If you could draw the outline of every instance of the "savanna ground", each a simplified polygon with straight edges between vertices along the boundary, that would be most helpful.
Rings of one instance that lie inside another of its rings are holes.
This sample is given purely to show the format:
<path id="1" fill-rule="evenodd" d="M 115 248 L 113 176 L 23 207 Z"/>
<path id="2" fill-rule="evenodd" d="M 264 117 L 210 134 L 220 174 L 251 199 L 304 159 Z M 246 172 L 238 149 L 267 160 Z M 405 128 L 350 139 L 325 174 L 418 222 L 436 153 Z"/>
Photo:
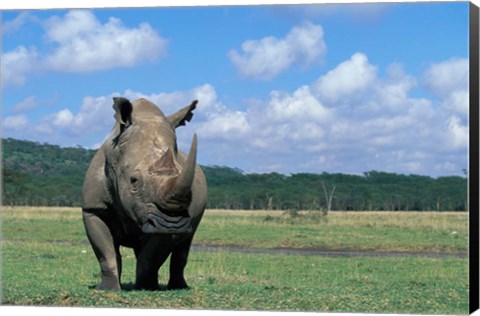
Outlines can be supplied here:
<path id="1" fill-rule="evenodd" d="M 2 212 L 2 304 L 14 305 L 131 307 L 195 309 L 358 312 L 452 314 L 468 314 L 468 260 L 466 256 L 468 245 L 468 213 L 342 212 L 332 212 L 325 218 L 318 212 L 215 211 L 207 210 L 194 240 L 195 245 L 257 249 L 287 248 L 367 251 L 381 254 L 385 252 L 415 253 L 419 256 L 381 257 L 338 257 L 237 253 L 225 251 L 211 252 L 192 251 L 186 271 L 186 278 L 191 290 L 149 292 L 132 290 L 135 277 L 135 258 L 131 249 L 122 248 L 123 263 L 122 292 L 97 291 L 93 289 L 99 280 L 99 266 L 86 238 L 79 208 L 19 208 L 3 207 Z M 160 271 L 160 284 L 167 284 L 168 270 L 165 265 Z M 442 258 L 432 258 L 421 255 L 427 253 L 448 254 Z"/>

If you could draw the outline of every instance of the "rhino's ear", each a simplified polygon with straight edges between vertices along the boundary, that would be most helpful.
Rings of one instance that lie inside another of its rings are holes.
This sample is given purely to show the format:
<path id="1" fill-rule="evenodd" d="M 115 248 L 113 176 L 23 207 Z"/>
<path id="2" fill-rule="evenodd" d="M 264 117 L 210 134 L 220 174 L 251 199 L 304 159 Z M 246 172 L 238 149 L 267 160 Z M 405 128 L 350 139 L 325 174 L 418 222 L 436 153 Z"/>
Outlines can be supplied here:
<path id="1" fill-rule="evenodd" d="M 167 117 L 168 120 L 171 124 L 173 128 L 177 128 L 178 126 L 182 126 L 186 124 L 186 122 L 189 122 L 193 116 L 193 115 L 192 111 L 195 109 L 198 102 L 199 101 L 195 100 L 188 106 L 187 106 L 173 114 Z"/>
<path id="2" fill-rule="evenodd" d="M 121 97 L 113 97 L 114 105 L 113 103 L 113 108 L 115 111 L 114 118 L 119 122 L 121 126 L 127 126 L 131 124 L 131 117 L 132 109 L 133 109 L 132 105 L 128 99 Z"/>

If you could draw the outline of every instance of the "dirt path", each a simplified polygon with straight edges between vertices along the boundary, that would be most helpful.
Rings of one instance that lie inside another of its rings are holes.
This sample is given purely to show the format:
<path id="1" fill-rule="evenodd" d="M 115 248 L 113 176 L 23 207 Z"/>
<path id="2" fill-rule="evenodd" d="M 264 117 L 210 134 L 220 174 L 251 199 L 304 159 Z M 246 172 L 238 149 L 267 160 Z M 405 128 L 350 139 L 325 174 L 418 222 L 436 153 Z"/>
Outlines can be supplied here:
<path id="1" fill-rule="evenodd" d="M 284 248 L 262 249 L 252 249 L 233 246 L 198 245 L 192 245 L 192 251 L 201 252 L 230 252 L 251 254 L 294 255 L 312 256 L 335 257 L 376 257 L 380 258 L 403 257 L 414 257 L 437 258 L 468 258 L 468 253 L 466 252 L 447 253 L 427 252 L 396 252 L 374 251 L 350 250 L 336 250 L 316 248 L 303 249 L 295 248 Z"/>
<path id="2" fill-rule="evenodd" d="M 350 257 L 371 257 L 384 258 L 407 257 L 441 258 L 468 258 L 468 252 L 464 251 L 454 252 L 449 253 L 445 252 L 433 252 L 423 251 L 415 252 L 375 251 L 361 250 L 341 249 L 339 250 L 323 248 L 288 248 L 284 247 L 280 248 L 269 248 L 265 249 L 253 248 L 248 248 L 232 245 L 225 246 L 193 244 L 190 249 L 195 252 L 208 252 L 212 253 L 221 252 L 226 252 L 252 254 L 290 255 L 333 257 L 341 258 Z M 72 241 L 66 240 L 48 240 L 48 242 L 55 243 L 72 243 Z M 81 242 L 81 244 L 86 245 L 90 245 L 87 239 Z M 16 239 L 18 241 L 24 239 Z"/>

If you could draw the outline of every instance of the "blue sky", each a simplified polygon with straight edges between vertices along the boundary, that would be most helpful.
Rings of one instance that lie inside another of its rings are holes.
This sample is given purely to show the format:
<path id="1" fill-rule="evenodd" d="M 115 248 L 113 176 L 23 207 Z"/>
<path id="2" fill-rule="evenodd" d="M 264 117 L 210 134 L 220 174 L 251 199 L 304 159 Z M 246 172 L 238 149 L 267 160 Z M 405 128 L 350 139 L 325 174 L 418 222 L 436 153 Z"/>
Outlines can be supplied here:
<path id="1" fill-rule="evenodd" d="M 467 166 L 468 134 L 468 2 L 454 3 L 427 3 L 266 6 L 223 6 L 217 7 L 2 11 L 2 136 L 68 146 L 98 147 L 113 126 L 112 97 L 118 94 L 133 99 L 144 97 L 154 102 L 168 115 L 198 98 L 199 104 L 191 123 L 177 130 L 180 148 L 187 149 L 193 133 L 197 132 L 199 139 L 199 163 L 206 165 L 223 165 L 239 168 L 247 172 L 337 172 L 359 174 L 371 170 L 435 176 L 460 175 Z"/>

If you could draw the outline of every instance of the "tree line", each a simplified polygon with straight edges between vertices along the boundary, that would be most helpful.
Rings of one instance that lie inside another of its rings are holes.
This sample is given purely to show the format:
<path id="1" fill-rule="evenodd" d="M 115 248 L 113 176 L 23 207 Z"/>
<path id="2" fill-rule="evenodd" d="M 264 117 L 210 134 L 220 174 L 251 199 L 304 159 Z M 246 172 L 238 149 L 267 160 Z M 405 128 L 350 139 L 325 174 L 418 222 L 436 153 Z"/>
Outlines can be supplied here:
<path id="1" fill-rule="evenodd" d="M 458 176 L 451 176 L 435 178 L 426 176 L 397 174 L 378 171 L 371 171 L 358 175 L 335 173 L 299 173 L 288 175 L 273 172 L 264 174 L 246 173 L 239 169 L 223 166 L 202 166 L 208 182 L 208 207 L 218 209 L 283 210 L 358 210 L 377 211 L 382 210 L 405 211 L 467 211 L 467 178 Z M 95 151 L 79 147 L 65 148 L 54 145 L 11 139 L 2 139 L 2 147 L 3 205 L 58 206 L 81 206 L 81 190 L 84 176 Z"/>
<path id="2" fill-rule="evenodd" d="M 320 174 L 302 173 L 287 175 L 277 173 L 259 174 L 244 174 L 241 170 L 232 168 L 214 166 L 216 167 L 204 167 L 209 187 L 209 207 L 223 209 L 260 209 L 285 210 L 289 209 L 304 210 L 325 210 L 330 205 L 330 210 L 403 211 L 467 211 L 467 179 L 463 177 L 453 176 L 435 178 L 417 175 L 406 175 L 375 171 L 370 171 L 360 175 L 353 175 L 337 173 L 324 173 Z"/>
<path id="3" fill-rule="evenodd" d="M 56 145 L 44 144 L 28 141 L 23 141 L 12 139 L 2 139 L 2 154 L 3 188 L 2 201 L 4 205 L 56 206 L 79 206 L 81 202 L 81 190 L 85 174 L 89 164 L 96 151 L 85 149 L 80 147 L 64 148 Z"/>

